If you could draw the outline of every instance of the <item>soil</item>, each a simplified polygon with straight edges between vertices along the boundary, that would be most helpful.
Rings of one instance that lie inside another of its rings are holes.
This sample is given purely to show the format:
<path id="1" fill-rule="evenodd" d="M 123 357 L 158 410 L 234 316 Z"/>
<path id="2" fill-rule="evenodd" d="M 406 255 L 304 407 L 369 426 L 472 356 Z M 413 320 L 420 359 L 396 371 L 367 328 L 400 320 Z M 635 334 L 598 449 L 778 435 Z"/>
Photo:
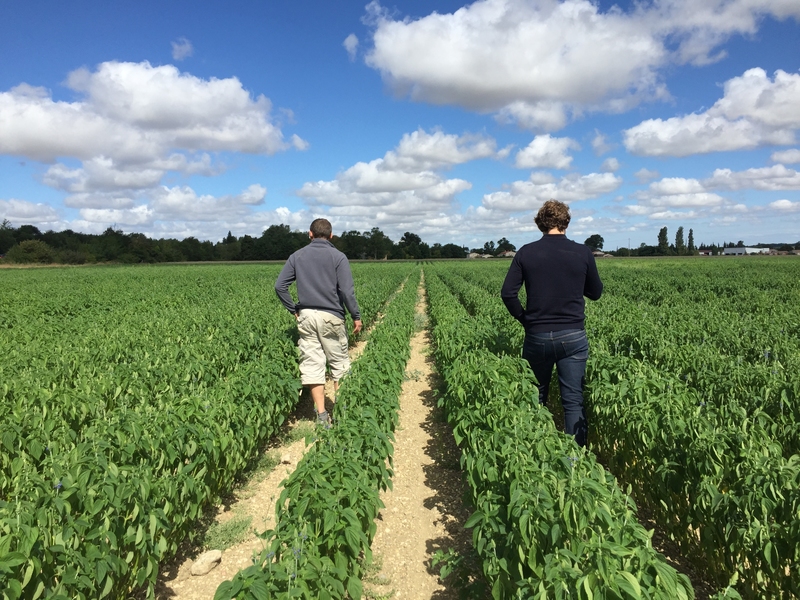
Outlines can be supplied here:
<path id="1" fill-rule="evenodd" d="M 428 332 L 424 330 L 416 333 L 411 340 L 411 356 L 406 368 L 406 378 L 400 398 L 399 426 L 395 434 L 392 489 L 380 495 L 385 507 L 380 511 L 377 521 L 377 532 L 372 544 L 377 572 L 364 583 L 368 597 L 382 597 L 420 599 L 434 598 L 441 599 L 458 598 L 458 591 L 449 579 L 443 583 L 431 567 L 431 559 L 437 550 L 447 551 L 450 547 L 465 554 L 470 547 L 471 535 L 463 526 L 470 514 L 462 501 L 464 486 L 458 460 L 460 455 L 450 429 L 436 406 L 436 394 L 439 384 L 429 352 Z M 417 307 L 418 321 L 424 321 L 426 305 L 423 295 Z"/>

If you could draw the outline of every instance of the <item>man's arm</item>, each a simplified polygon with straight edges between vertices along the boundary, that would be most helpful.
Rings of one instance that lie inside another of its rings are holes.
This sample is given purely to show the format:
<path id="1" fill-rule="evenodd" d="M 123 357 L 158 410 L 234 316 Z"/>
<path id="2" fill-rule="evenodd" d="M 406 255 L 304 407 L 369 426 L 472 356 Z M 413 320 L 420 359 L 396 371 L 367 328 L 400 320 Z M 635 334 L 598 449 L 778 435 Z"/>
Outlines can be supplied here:
<path id="1" fill-rule="evenodd" d="M 524 281 L 521 266 L 516 256 L 514 257 L 503 284 L 501 291 L 501 297 L 509 313 L 516 319 L 521 322 L 524 315 L 524 310 L 519 299 L 519 291 Z"/>
<path id="2" fill-rule="evenodd" d="M 291 283 L 295 281 L 296 277 L 294 262 L 290 256 L 281 271 L 275 284 L 275 290 L 280 300 L 287 310 L 293 314 L 297 313 L 298 309 L 291 296 L 288 290 Z"/>
<path id="3" fill-rule="evenodd" d="M 355 294 L 354 283 L 348 259 L 343 258 L 337 265 L 337 285 L 341 293 L 344 303 L 354 322 L 354 333 L 359 333 L 362 326 L 360 315 L 360 311 Z"/>
<path id="4" fill-rule="evenodd" d="M 595 259 L 589 250 L 589 260 L 584 289 L 584 295 L 591 300 L 598 300 L 601 296 L 603 289 L 603 285 L 598 272 Z"/>

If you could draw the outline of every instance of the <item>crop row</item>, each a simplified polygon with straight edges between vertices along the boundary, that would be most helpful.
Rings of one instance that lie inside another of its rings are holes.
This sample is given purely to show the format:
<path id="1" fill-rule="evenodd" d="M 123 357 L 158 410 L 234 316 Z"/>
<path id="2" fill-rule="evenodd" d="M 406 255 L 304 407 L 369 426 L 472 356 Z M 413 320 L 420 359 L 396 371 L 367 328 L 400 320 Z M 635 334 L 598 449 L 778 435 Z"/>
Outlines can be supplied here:
<path id="1" fill-rule="evenodd" d="M 488 350 L 499 345 L 495 324 L 474 304 L 472 317 L 437 275 L 446 273 L 436 268 L 436 274 L 426 273 L 437 365 L 447 386 L 443 402 L 462 454 L 462 462 L 476 510 L 466 525 L 473 528 L 473 544 L 483 562 L 483 571 L 491 586 L 493 598 L 694 598 L 688 578 L 675 572 L 652 547 L 649 533 L 637 522 L 633 502 L 591 455 L 555 429 L 550 413 L 538 405 L 535 383 L 527 363 L 516 357 Z M 461 286 L 466 298 L 469 286 Z"/>
<path id="2" fill-rule="evenodd" d="M 417 269 L 406 282 L 403 291 L 395 296 L 387 308 L 383 319 L 371 334 L 365 351 L 342 382 L 333 414 L 334 426 L 329 430 L 318 428 L 317 439 L 286 483 L 277 503 L 276 528 L 262 534 L 267 544 L 254 564 L 217 588 L 215 600 L 268 598 L 273 597 L 330 598 L 360 598 L 362 593 L 361 575 L 364 561 L 371 561 L 370 543 L 376 531 L 375 518 L 382 505 L 379 493 L 391 486 L 391 459 L 393 448 L 393 432 L 398 422 L 399 397 L 409 354 L 409 341 L 413 328 L 419 273 Z"/>
<path id="3" fill-rule="evenodd" d="M 731 596 L 734 588 L 747 597 L 794 597 L 800 588 L 793 565 L 800 560 L 796 543 L 800 530 L 800 459 L 793 441 L 797 439 L 797 374 L 785 371 L 770 352 L 779 352 L 785 364 L 798 364 L 797 342 L 782 334 L 797 325 L 796 309 L 770 303 L 798 284 L 786 265 L 769 274 L 743 271 L 734 265 L 732 274 L 722 271 L 728 264 L 716 263 L 716 272 L 697 262 L 697 271 L 686 273 L 686 262 L 633 269 L 633 262 L 602 269 L 607 284 L 603 300 L 587 307 L 591 352 L 587 374 L 592 448 L 623 484 L 629 484 L 638 502 L 648 508 L 665 531 Z M 474 284 L 450 272 L 457 288 L 472 288 L 473 303 L 482 306 L 482 318 L 504 311 L 491 290 L 499 289 L 504 272 L 483 270 L 484 300 Z M 759 304 L 739 307 L 738 297 L 716 299 L 710 290 L 727 289 L 734 276 L 744 298 Z M 770 350 L 753 352 L 752 344 L 764 344 L 764 331 L 776 334 Z M 715 337 L 738 339 L 727 346 L 717 343 Z M 768 313 L 782 314 L 781 321 L 771 322 Z M 703 306 L 690 303 L 696 298 L 706 298 Z M 680 279 L 683 296 L 673 291 Z M 675 284 L 667 292 L 662 280 Z"/>
<path id="4" fill-rule="evenodd" d="M 271 437 L 298 399 L 294 323 L 271 292 L 277 267 L 226 270 L 210 267 L 73 271 L 71 278 L 58 271 L 37 272 L 28 280 L 10 278 L 0 297 L 0 304 L 7 308 L 0 337 L 12 350 L 10 359 L 3 363 L 0 396 L 0 584 L 4 598 L 68 597 L 73 598 L 127 597 L 131 590 L 146 585 L 151 595 L 159 561 L 172 554 L 205 507 L 230 485 L 263 441 Z M 366 320 L 373 318 L 405 273 L 396 269 L 376 277 L 369 269 L 359 294 Z"/>

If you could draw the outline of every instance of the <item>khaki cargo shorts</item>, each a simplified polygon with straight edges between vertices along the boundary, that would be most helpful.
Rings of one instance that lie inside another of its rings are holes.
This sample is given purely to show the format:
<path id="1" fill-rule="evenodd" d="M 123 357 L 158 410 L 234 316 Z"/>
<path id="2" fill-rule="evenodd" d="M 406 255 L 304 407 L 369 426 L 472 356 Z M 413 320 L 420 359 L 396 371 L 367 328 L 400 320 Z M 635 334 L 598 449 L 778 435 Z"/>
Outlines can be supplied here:
<path id="1" fill-rule="evenodd" d="M 301 383 L 307 385 L 324 384 L 326 361 L 330 367 L 333 380 L 338 381 L 349 371 L 350 367 L 345 320 L 325 311 L 313 309 L 303 309 L 299 312 L 297 324 L 300 336 L 299 342 Z"/>

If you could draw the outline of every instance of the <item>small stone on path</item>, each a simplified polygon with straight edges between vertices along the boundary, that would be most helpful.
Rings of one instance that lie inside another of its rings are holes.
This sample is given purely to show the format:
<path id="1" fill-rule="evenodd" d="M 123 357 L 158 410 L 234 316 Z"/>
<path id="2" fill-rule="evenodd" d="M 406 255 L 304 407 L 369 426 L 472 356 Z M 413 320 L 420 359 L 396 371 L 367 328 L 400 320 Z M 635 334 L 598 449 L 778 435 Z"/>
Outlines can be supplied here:
<path id="1" fill-rule="evenodd" d="M 200 555 L 196 561 L 192 564 L 191 571 L 192 575 L 197 576 L 201 576 L 205 575 L 215 568 L 220 563 L 222 556 L 222 552 L 219 550 L 211 550 Z"/>

